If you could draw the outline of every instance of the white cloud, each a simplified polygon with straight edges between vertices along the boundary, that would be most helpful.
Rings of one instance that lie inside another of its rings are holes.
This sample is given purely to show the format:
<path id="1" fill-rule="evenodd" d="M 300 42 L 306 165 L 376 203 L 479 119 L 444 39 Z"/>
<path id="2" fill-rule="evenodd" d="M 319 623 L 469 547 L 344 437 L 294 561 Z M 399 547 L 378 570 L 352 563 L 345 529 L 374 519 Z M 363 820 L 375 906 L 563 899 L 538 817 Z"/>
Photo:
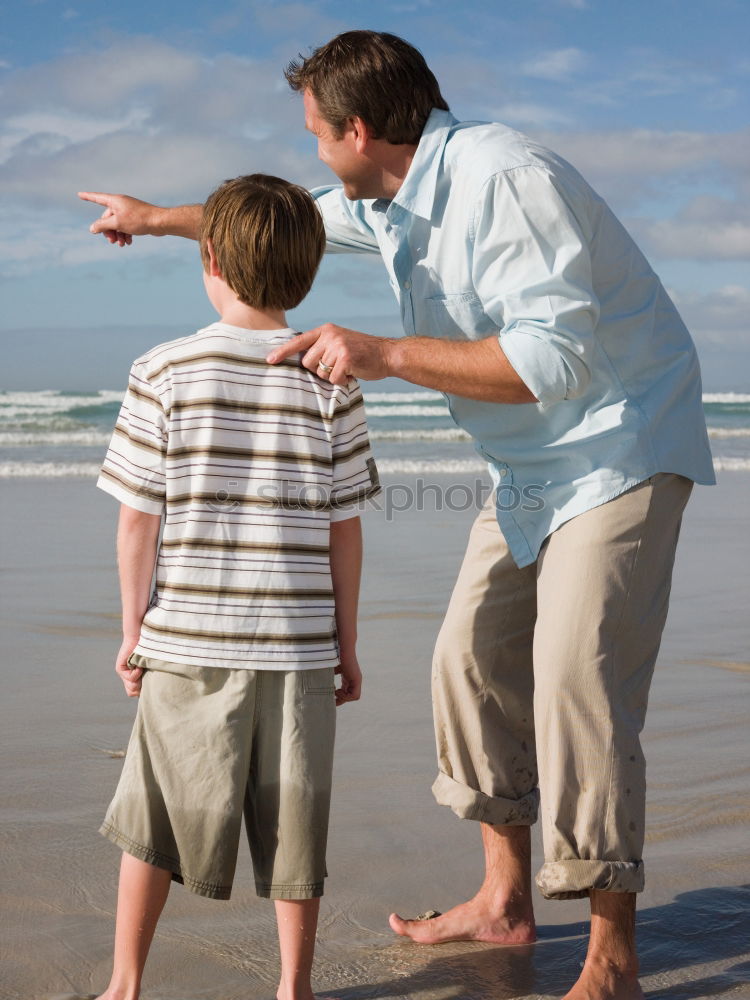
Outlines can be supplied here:
<path id="1" fill-rule="evenodd" d="M 648 251 L 662 259 L 725 260 L 739 260 L 750 259 L 750 208 L 745 204 L 715 197 L 702 196 L 691 200 L 674 218 L 654 220 L 639 219 L 630 221 L 630 228 Z"/>
<path id="2" fill-rule="evenodd" d="M 537 133 L 542 141 L 577 167 L 594 187 L 621 212 L 635 212 L 644 197 L 649 199 L 669 197 L 675 185 L 687 185 L 697 190 L 707 184 L 714 189 L 720 183 L 728 193 L 736 193 L 739 198 L 745 185 L 750 188 L 750 129 L 720 134 L 696 132 L 634 129 L 618 131 L 566 132 L 561 131 Z"/>
<path id="3" fill-rule="evenodd" d="M 570 76 L 582 69 L 585 63 L 585 54 L 578 48 L 566 48 L 541 53 L 535 57 L 521 64 L 519 71 L 523 75 L 553 81 L 567 80 Z"/>
<path id="4" fill-rule="evenodd" d="M 570 124 L 571 120 L 568 116 L 549 106 L 527 102 L 509 102 L 498 106 L 496 114 L 492 113 L 487 117 L 501 121 L 516 128 L 541 129 L 564 127 Z"/>
<path id="5" fill-rule="evenodd" d="M 750 288 L 738 285 L 726 285 L 706 294 L 700 294 L 670 290 L 670 294 L 689 327 L 702 342 L 716 344 L 728 344 L 745 343 L 747 338 L 748 315 L 750 315 Z"/>

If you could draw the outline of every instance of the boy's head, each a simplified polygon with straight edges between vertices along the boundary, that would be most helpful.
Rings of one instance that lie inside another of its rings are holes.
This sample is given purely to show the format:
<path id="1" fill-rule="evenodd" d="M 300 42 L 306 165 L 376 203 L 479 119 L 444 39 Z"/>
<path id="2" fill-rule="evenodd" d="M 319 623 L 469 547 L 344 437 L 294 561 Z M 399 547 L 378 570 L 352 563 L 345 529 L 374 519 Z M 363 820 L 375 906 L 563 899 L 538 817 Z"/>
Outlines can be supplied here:
<path id="1" fill-rule="evenodd" d="M 220 276 L 242 303 L 257 309 L 287 310 L 297 306 L 310 290 L 325 247 L 325 236 L 322 218 L 309 192 L 298 186 L 274 176 L 253 174 L 226 181 L 215 190 L 205 202 L 199 236 L 201 255 L 205 272 L 210 268 L 209 241 Z"/>

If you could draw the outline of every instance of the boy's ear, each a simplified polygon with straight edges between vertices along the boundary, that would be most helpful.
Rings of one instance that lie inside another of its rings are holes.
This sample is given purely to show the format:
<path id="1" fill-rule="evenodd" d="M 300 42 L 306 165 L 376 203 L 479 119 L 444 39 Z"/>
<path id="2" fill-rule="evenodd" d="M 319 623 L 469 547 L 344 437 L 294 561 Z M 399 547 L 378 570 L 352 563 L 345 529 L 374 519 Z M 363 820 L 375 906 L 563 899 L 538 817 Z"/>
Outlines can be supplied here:
<path id="1" fill-rule="evenodd" d="M 216 256 L 211 239 L 209 238 L 206 242 L 206 247 L 209 259 L 209 275 L 213 277 L 221 277 L 221 273 L 218 267 Z"/>

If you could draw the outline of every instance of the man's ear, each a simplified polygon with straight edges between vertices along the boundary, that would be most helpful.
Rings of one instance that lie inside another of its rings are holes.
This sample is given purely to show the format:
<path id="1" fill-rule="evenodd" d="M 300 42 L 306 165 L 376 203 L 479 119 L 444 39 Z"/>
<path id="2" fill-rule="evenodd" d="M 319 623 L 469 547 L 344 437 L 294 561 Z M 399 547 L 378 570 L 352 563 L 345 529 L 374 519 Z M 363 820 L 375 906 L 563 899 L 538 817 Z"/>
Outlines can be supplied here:
<path id="1" fill-rule="evenodd" d="M 352 133 L 356 151 L 360 154 L 364 152 L 373 136 L 372 129 L 362 118 L 356 116 L 349 119 L 348 123 Z"/>
<path id="2" fill-rule="evenodd" d="M 221 273 L 219 269 L 213 245 L 210 237 L 206 242 L 206 247 L 209 259 L 209 275 L 213 277 L 217 277 L 221 278 Z"/>

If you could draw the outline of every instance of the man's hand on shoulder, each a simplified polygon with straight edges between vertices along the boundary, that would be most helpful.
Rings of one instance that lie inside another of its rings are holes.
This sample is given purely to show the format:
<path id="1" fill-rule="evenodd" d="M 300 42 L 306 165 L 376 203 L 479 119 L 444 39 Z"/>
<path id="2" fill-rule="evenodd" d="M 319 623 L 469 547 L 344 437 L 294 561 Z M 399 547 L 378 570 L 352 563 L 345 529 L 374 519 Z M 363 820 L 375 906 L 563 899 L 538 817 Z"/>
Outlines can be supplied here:
<path id="1" fill-rule="evenodd" d="M 385 378 L 390 374 L 388 355 L 392 340 L 367 334 L 327 323 L 319 327 L 301 334 L 269 354 L 266 361 L 275 364 L 303 351 L 302 364 L 311 371 L 335 385 L 346 385 L 350 376 L 370 380 Z"/>

